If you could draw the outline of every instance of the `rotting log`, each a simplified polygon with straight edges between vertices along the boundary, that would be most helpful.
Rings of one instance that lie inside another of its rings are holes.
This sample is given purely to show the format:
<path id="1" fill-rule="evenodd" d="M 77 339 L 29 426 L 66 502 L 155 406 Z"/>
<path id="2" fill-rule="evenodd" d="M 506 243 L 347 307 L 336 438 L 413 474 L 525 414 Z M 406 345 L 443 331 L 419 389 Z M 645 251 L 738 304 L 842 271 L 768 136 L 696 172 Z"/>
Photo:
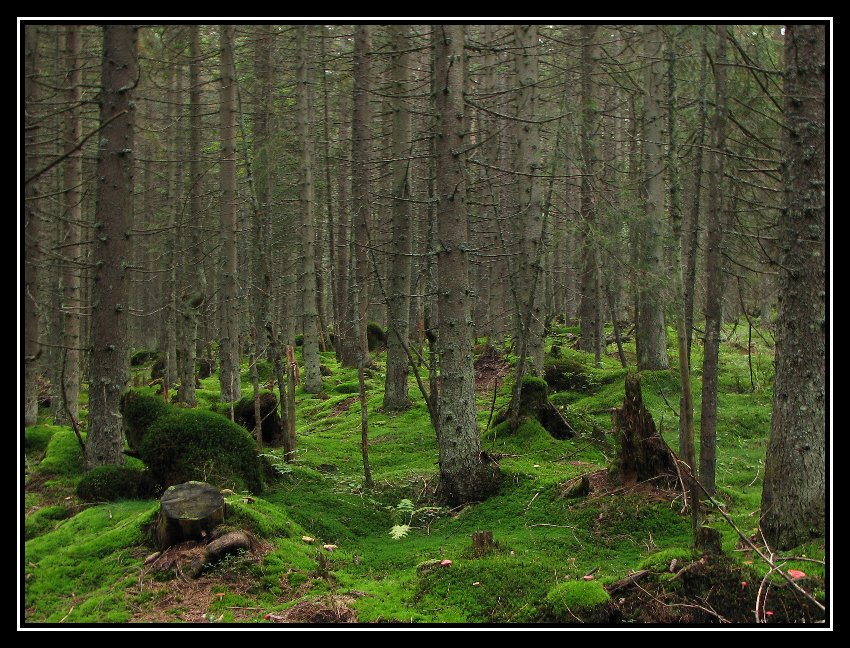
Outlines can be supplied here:
<path id="1" fill-rule="evenodd" d="M 156 525 L 156 539 L 161 549 L 188 540 L 203 541 L 214 527 L 223 522 L 225 508 L 224 497 L 218 489 L 204 482 L 191 481 L 169 487 L 162 496 L 160 502 L 160 510 Z"/>
<path id="2" fill-rule="evenodd" d="M 187 573 L 193 578 L 197 578 L 208 568 L 220 560 L 226 555 L 234 553 L 240 550 L 250 550 L 251 546 L 251 539 L 246 532 L 239 531 L 233 531 L 211 541 L 204 549 L 203 553 L 199 556 L 188 566 Z"/>

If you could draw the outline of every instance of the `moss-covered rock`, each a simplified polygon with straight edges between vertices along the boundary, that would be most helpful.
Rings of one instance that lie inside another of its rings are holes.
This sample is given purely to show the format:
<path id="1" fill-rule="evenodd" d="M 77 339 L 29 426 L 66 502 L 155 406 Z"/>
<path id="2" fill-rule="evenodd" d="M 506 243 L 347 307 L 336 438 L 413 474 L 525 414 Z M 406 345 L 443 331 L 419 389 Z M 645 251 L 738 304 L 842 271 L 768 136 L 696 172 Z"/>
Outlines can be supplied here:
<path id="1" fill-rule="evenodd" d="M 176 410 L 161 418 L 152 425 L 141 446 L 141 456 L 157 483 L 163 487 L 194 480 L 205 481 L 217 486 L 261 492 L 262 486 L 262 469 L 253 438 L 244 428 L 213 412 L 190 410 Z"/>
<path id="2" fill-rule="evenodd" d="M 155 492 L 155 486 L 148 471 L 123 466 L 103 465 L 92 469 L 83 476 L 77 487 L 77 496 L 86 501 L 112 501 L 122 499 L 146 499 L 153 496 Z"/>
<path id="3" fill-rule="evenodd" d="M 598 581 L 572 580 L 557 584 L 547 593 L 546 600 L 549 609 L 554 618 L 562 622 L 605 622 L 609 616 L 607 604 L 611 597 Z"/>
<path id="4" fill-rule="evenodd" d="M 559 355 L 546 358 L 544 362 L 544 377 L 550 388 L 554 391 L 571 391 L 585 393 L 590 393 L 599 388 L 600 382 L 594 373 L 593 369 L 584 364 L 578 357 L 566 355 L 559 349 Z"/>
<path id="5" fill-rule="evenodd" d="M 145 436 L 153 423 L 173 410 L 173 407 L 166 403 L 159 397 L 146 394 L 132 390 L 127 390 L 121 399 L 119 408 L 123 418 L 125 433 L 129 447 L 134 451 L 138 452 Z"/>

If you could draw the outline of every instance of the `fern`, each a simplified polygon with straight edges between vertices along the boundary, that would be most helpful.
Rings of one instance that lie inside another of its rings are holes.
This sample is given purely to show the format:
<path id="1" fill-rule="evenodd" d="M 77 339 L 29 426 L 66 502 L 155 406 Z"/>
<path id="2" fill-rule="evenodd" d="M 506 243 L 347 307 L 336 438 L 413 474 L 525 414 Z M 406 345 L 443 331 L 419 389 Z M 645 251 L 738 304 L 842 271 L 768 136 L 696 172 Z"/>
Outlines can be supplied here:
<path id="1" fill-rule="evenodd" d="M 410 530 L 411 526 L 404 524 L 406 525 L 394 525 L 391 529 L 389 533 L 394 540 L 399 540 L 405 538 L 408 534 Z"/>

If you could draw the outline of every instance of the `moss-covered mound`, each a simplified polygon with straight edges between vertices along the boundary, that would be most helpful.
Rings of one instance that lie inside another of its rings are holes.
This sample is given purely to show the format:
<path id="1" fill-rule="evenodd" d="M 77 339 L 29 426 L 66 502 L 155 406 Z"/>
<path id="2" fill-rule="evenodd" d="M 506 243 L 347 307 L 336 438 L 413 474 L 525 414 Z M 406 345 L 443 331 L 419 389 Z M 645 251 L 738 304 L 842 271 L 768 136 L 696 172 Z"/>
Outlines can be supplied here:
<path id="1" fill-rule="evenodd" d="M 261 465 L 252 437 L 244 428 L 213 412 L 190 410 L 176 410 L 158 420 L 152 425 L 141 446 L 141 456 L 157 483 L 162 487 L 193 480 L 205 481 L 218 486 L 240 489 L 246 488 L 254 492 L 262 491 Z"/>
<path id="2" fill-rule="evenodd" d="M 599 388 L 600 382 L 591 368 L 586 365 L 577 357 L 568 355 L 563 351 L 559 351 L 559 355 L 547 357 L 544 362 L 544 378 L 552 391 L 570 391 L 584 393 L 590 393 Z"/>
<path id="3" fill-rule="evenodd" d="M 153 423 L 175 409 L 159 397 L 146 394 L 137 391 L 129 390 L 121 397 L 120 410 L 123 418 L 125 433 L 128 444 L 133 451 L 138 452 L 145 436 Z"/>
<path id="4" fill-rule="evenodd" d="M 557 621 L 568 622 L 603 622 L 608 620 L 607 604 L 610 599 L 609 595 L 598 581 L 575 580 L 561 583 L 552 588 L 546 596 L 546 601 L 551 613 Z"/>
<path id="5" fill-rule="evenodd" d="M 260 411 L 263 444 L 277 445 L 282 443 L 282 430 L 281 419 L 278 412 L 278 402 L 276 396 L 271 392 L 261 392 L 260 397 Z M 253 435 L 255 427 L 255 405 L 253 395 L 249 395 L 237 402 L 234 407 L 234 420 Z"/>
<path id="6" fill-rule="evenodd" d="M 130 366 L 136 367 L 144 365 L 160 358 L 159 352 L 151 350 L 138 350 L 131 354 L 130 361 Z"/>
<path id="7" fill-rule="evenodd" d="M 96 467 L 85 474 L 77 486 L 77 494 L 81 499 L 94 502 L 124 499 L 146 499 L 153 496 L 155 492 L 155 486 L 148 472 L 131 467 L 110 465 Z"/>
<path id="8" fill-rule="evenodd" d="M 373 321 L 369 321 L 367 325 L 367 338 L 368 348 L 370 351 L 374 351 L 386 346 L 387 342 L 387 332 L 380 325 Z"/>

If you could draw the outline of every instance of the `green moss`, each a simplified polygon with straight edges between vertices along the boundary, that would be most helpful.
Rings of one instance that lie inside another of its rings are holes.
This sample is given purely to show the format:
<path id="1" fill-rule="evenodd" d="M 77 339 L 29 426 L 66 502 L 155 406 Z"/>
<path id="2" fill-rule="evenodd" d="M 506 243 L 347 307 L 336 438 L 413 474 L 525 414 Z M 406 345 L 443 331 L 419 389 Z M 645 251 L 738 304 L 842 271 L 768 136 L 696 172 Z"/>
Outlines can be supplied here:
<path id="1" fill-rule="evenodd" d="M 72 430 L 65 428 L 60 428 L 53 434 L 48 443 L 46 454 L 39 466 L 39 472 L 64 477 L 77 477 L 85 471 L 85 460 L 77 438 Z"/>
<path id="2" fill-rule="evenodd" d="M 580 356 L 572 353 L 568 354 L 564 351 L 558 357 L 547 357 L 544 362 L 544 377 L 550 388 L 554 391 L 572 391 L 587 393 L 595 391 L 600 383 L 593 369 L 586 364 Z"/>
<path id="3" fill-rule="evenodd" d="M 150 476 L 146 471 L 124 466 L 117 466 L 105 465 L 94 468 L 85 474 L 77 486 L 77 496 L 86 501 L 111 501 L 121 499 L 146 499 L 152 497 L 155 493 L 155 488 Z"/>
<path id="4" fill-rule="evenodd" d="M 351 381 L 338 384 L 333 391 L 337 393 L 344 394 L 350 394 L 359 392 L 359 383 L 355 381 Z"/>
<path id="5" fill-rule="evenodd" d="M 46 450 L 49 442 L 55 432 L 61 428 L 59 426 L 45 425 L 37 425 L 25 428 L 24 448 L 27 456 L 38 456 L 43 454 Z"/>
<path id="6" fill-rule="evenodd" d="M 164 401 L 161 397 L 147 394 L 134 390 L 129 390 L 121 397 L 120 410 L 123 417 L 125 432 L 129 447 L 137 452 L 140 448 L 144 438 L 153 423 L 175 409 Z"/>
<path id="7" fill-rule="evenodd" d="M 158 359 L 160 355 L 159 352 L 151 350 L 139 350 L 132 353 L 130 357 L 130 365 L 133 367 L 138 367 L 152 362 Z"/>
<path id="8" fill-rule="evenodd" d="M 68 517 L 69 511 L 65 506 L 58 505 L 44 507 L 27 516 L 25 528 L 25 539 L 29 540 L 39 536 L 55 528 L 58 522 Z"/>
<path id="9" fill-rule="evenodd" d="M 694 551 L 689 547 L 673 547 L 668 549 L 662 550 L 651 554 L 641 561 L 639 565 L 639 569 L 647 569 L 653 571 L 667 571 L 674 558 L 678 563 L 683 564 L 692 560 L 694 556 Z"/>
<path id="10" fill-rule="evenodd" d="M 151 427 L 142 444 L 141 455 L 156 482 L 163 487 L 191 480 L 207 481 L 215 485 L 249 489 L 254 492 L 262 490 L 261 465 L 255 447 L 255 442 L 247 431 L 223 417 L 212 412 L 188 410 L 178 410 L 159 419 Z"/>
<path id="11" fill-rule="evenodd" d="M 587 612 L 608 602 L 610 597 L 599 581 L 573 580 L 561 583 L 551 589 L 546 596 L 546 601 L 553 614 L 558 620 L 566 622 L 575 622 L 575 615 L 580 618 Z"/>

